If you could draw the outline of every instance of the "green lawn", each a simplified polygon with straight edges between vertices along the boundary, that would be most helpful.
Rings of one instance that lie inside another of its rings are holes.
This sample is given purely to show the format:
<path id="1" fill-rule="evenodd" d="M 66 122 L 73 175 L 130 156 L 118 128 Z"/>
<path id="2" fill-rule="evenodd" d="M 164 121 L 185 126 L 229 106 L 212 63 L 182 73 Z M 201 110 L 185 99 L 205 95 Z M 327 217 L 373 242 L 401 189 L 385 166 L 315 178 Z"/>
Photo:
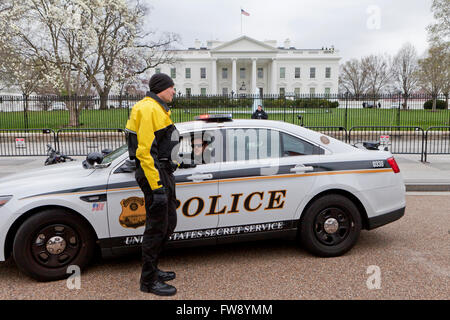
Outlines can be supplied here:
<path id="1" fill-rule="evenodd" d="M 348 128 L 356 126 L 417 126 L 426 129 L 431 126 L 450 126 L 450 110 L 441 110 L 434 112 L 426 110 L 414 110 L 400 111 L 392 109 L 348 109 L 346 114 L 346 109 L 317 109 L 265 108 L 270 120 L 284 121 L 297 124 L 301 123 L 296 117 L 301 114 L 304 126 L 322 126 L 333 127 L 340 126 Z M 69 111 L 29 111 L 26 119 L 23 112 L 0 112 L 0 129 L 47 128 L 54 129 L 67 128 L 69 121 Z M 80 115 L 80 128 L 124 128 L 128 117 L 128 109 L 112 109 L 110 110 L 83 110 Z M 233 113 L 233 118 L 251 118 L 251 108 L 236 107 L 227 109 L 211 108 L 193 108 L 189 109 L 176 108 L 172 109 L 172 119 L 176 122 L 191 121 L 195 116 L 206 113 Z"/>

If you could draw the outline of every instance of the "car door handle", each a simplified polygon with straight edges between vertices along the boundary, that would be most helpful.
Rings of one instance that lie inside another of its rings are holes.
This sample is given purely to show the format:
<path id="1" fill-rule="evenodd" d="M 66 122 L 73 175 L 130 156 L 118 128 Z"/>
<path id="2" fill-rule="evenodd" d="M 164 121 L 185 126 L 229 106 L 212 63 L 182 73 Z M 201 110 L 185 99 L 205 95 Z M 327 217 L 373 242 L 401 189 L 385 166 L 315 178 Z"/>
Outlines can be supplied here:
<path id="1" fill-rule="evenodd" d="M 192 175 L 187 177 L 188 180 L 193 180 L 191 181 L 197 182 L 213 178 L 213 175 L 211 174 L 194 174 Z"/>
<path id="2" fill-rule="evenodd" d="M 291 172 L 303 172 L 312 171 L 315 169 L 311 166 L 308 166 L 299 165 L 295 166 L 296 167 L 290 169 Z"/>

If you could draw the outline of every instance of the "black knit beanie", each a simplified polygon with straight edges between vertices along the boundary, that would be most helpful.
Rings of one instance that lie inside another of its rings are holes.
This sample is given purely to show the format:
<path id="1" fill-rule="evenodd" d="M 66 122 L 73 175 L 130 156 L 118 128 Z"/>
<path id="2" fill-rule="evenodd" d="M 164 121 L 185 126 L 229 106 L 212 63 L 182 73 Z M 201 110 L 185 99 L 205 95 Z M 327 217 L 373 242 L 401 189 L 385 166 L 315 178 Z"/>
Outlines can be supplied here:
<path id="1" fill-rule="evenodd" d="M 154 74 L 151 78 L 149 84 L 150 91 L 156 94 L 157 94 L 172 86 L 174 86 L 174 82 L 173 81 L 168 75 L 163 73 L 158 73 L 160 74 Z"/>

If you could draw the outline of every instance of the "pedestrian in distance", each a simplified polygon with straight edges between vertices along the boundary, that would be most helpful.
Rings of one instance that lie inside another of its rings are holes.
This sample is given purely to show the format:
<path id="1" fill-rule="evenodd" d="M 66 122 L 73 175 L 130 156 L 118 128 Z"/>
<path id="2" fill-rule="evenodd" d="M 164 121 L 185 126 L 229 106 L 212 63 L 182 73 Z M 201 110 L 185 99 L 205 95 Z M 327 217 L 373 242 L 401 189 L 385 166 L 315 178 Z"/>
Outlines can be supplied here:
<path id="1" fill-rule="evenodd" d="M 135 177 L 144 195 L 146 216 L 142 245 L 142 269 L 140 281 L 140 290 L 144 292 L 150 292 L 157 295 L 168 296 L 176 294 L 176 288 L 164 282 L 175 279 L 175 273 L 162 271 L 158 267 L 159 256 L 167 243 L 177 224 L 175 181 L 173 173 L 178 166 L 177 159 L 171 159 L 172 154 L 178 154 L 179 133 L 171 119 L 171 111 L 167 104 L 171 102 L 175 93 L 173 80 L 167 75 L 160 73 L 152 76 L 149 84 L 150 90 L 143 99 L 133 106 L 126 128 L 128 146 L 130 159 L 136 161 L 136 168 Z"/>
<path id="2" fill-rule="evenodd" d="M 254 119 L 268 119 L 268 117 L 267 113 L 263 110 L 261 105 L 258 105 L 256 110 L 255 111 L 252 115 L 251 118 Z"/>

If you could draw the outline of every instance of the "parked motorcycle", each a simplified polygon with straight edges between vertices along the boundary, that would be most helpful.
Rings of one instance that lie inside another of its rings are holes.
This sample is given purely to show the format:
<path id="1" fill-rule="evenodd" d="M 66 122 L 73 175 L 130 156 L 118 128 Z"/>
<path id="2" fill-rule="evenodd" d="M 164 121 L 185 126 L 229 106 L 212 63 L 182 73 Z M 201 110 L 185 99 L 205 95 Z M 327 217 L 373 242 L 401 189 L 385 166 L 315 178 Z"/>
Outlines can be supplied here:
<path id="1" fill-rule="evenodd" d="M 58 151 L 57 151 L 49 144 L 47 144 L 47 158 L 45 161 L 45 165 L 50 165 L 63 162 L 69 161 L 73 161 L 76 160 L 66 155 L 62 154 Z"/>

